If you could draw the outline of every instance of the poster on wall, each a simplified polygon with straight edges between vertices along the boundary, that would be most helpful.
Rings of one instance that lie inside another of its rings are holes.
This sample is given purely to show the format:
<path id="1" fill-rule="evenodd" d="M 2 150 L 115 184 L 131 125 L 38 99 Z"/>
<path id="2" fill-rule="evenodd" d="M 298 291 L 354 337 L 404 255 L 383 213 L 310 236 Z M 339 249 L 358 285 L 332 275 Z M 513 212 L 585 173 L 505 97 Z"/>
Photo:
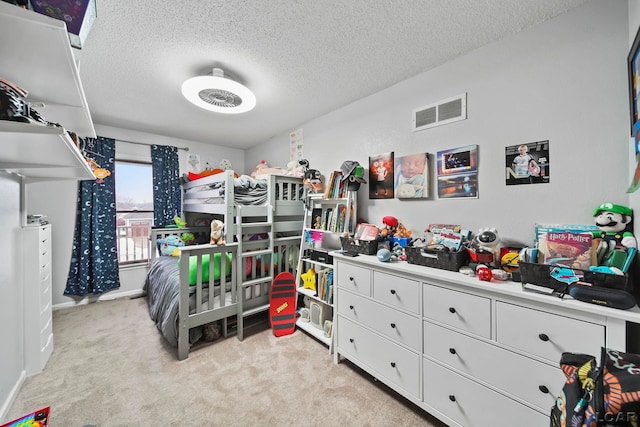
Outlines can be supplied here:
<path id="1" fill-rule="evenodd" d="M 478 145 L 469 145 L 437 152 L 437 184 L 438 198 L 442 199 L 447 198 L 478 198 L 478 186 L 477 157 Z"/>
<path id="2" fill-rule="evenodd" d="M 627 68 L 629 92 L 630 129 L 632 137 L 634 133 L 635 126 L 640 119 L 640 28 L 636 33 L 632 46 L 627 57 Z"/>
<path id="3" fill-rule="evenodd" d="M 369 157 L 369 199 L 385 199 L 394 197 L 394 152 L 389 152 L 373 157 Z"/>
<path id="4" fill-rule="evenodd" d="M 187 165 L 187 172 L 198 173 L 202 170 L 200 170 L 201 167 L 200 158 L 199 154 L 187 153 L 186 161 Z"/>
<path id="5" fill-rule="evenodd" d="M 634 124 L 633 130 L 635 151 L 636 165 L 633 177 L 629 187 L 626 192 L 631 193 L 636 192 L 640 187 L 640 131 L 640 120 Z"/>
<path id="6" fill-rule="evenodd" d="M 290 133 L 290 153 L 289 160 L 297 162 L 303 158 L 303 129 L 301 128 L 297 130 Z"/>
<path id="7" fill-rule="evenodd" d="M 541 183 L 548 183 L 550 179 L 549 144 L 548 140 L 509 146 L 505 147 L 506 175 L 506 185 L 536 184 Z"/>
<path id="8" fill-rule="evenodd" d="M 423 152 L 399 157 L 395 159 L 395 179 L 394 190 L 396 198 L 401 199 L 429 198 L 429 157 L 428 153 Z"/>

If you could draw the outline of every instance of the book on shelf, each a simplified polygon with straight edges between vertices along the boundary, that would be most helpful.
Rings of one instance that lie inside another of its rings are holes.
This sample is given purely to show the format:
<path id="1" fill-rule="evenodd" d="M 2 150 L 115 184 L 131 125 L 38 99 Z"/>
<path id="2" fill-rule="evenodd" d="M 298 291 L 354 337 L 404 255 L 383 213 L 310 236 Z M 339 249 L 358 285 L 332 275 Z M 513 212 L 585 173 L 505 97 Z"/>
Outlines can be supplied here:
<path id="1" fill-rule="evenodd" d="M 336 206 L 337 214 L 337 222 L 335 232 L 340 232 L 344 229 L 346 220 L 346 212 L 347 208 L 346 204 L 342 203 L 340 203 Z"/>
<path id="2" fill-rule="evenodd" d="M 594 238 L 591 232 L 556 231 L 551 231 L 538 235 L 538 246 L 539 260 L 546 264 L 557 265 L 561 265 L 576 269 L 587 270 L 593 265 L 597 265 L 597 250 L 599 239 Z"/>
<path id="3" fill-rule="evenodd" d="M 330 225 L 333 213 L 333 208 L 329 208 L 324 211 L 323 216 L 321 227 L 322 230 L 327 230 Z"/>
<path id="4" fill-rule="evenodd" d="M 342 172 L 340 171 L 333 171 L 331 174 L 326 186 L 325 197 L 327 199 L 331 199 L 338 198 L 340 191 Z"/>

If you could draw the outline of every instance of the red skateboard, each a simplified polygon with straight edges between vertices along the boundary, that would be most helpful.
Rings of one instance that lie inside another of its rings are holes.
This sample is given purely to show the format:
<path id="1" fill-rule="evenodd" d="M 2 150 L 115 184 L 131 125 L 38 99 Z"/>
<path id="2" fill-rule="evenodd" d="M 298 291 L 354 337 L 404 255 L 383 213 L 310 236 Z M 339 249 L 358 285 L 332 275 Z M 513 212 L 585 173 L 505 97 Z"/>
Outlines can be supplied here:
<path id="1" fill-rule="evenodd" d="M 269 315 L 271 327 L 276 337 L 288 335 L 294 332 L 296 321 L 296 306 L 297 290 L 294 276 L 288 272 L 282 272 L 277 275 L 273 281 L 270 293 L 270 304 Z"/>

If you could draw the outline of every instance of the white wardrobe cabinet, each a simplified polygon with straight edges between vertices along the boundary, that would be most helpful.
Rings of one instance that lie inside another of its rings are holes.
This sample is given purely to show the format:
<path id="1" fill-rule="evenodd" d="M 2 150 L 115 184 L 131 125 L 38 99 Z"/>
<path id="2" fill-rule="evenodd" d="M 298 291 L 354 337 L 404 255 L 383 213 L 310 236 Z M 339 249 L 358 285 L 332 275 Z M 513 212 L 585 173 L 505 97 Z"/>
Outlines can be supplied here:
<path id="1" fill-rule="evenodd" d="M 25 333 L 25 366 L 27 377 L 39 373 L 43 370 L 53 350 L 52 313 L 51 245 L 51 224 L 37 226 L 28 226 L 23 228 L 23 239 L 24 311 L 25 317 L 24 321 Z"/>

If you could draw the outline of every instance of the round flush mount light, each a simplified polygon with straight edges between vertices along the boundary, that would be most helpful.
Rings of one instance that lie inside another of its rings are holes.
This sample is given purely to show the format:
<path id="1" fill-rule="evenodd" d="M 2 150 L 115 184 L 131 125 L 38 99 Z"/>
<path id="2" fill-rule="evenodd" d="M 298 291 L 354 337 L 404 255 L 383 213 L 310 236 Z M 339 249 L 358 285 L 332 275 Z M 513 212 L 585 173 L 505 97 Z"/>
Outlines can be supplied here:
<path id="1" fill-rule="evenodd" d="M 213 68 L 212 75 L 194 77 L 187 80 L 182 84 L 182 94 L 188 101 L 201 108 L 211 111 L 220 113 L 231 114 L 243 113 L 249 111 L 255 107 L 256 103 L 255 95 L 245 86 L 225 76 L 223 70 L 219 68 Z"/>

